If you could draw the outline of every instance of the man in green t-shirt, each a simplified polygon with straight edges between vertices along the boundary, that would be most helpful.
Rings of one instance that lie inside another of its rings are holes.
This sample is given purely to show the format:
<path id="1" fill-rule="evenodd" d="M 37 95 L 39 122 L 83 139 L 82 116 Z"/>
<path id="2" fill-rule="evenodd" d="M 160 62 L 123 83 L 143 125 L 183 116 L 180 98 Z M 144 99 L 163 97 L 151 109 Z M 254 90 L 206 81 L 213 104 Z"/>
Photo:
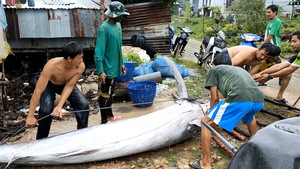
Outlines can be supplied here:
<path id="1" fill-rule="evenodd" d="M 264 83 L 267 81 L 276 77 L 279 77 L 286 76 L 293 73 L 295 71 L 300 67 L 300 30 L 298 30 L 294 32 L 291 37 L 291 45 L 294 51 L 298 53 L 288 61 L 277 64 L 259 73 L 254 75 L 253 78 L 258 82 Z"/>
<path id="2" fill-rule="evenodd" d="M 281 38 L 282 22 L 278 17 L 278 7 L 275 5 L 271 5 L 266 8 L 266 14 L 269 20 L 270 20 L 266 28 L 265 33 L 265 39 L 263 43 L 269 43 L 269 42 L 279 47 L 281 47 Z M 285 90 L 288 85 L 291 78 L 291 76 L 284 76 L 286 77 L 281 77 L 279 78 L 279 82 L 280 88 L 275 100 L 277 100 L 281 102 L 282 103 L 286 104 L 286 100 L 283 98 L 283 94 Z M 280 56 L 274 61 L 277 65 L 278 64 L 282 62 Z"/>
<path id="3" fill-rule="evenodd" d="M 113 1 L 109 6 L 109 9 L 104 14 L 110 18 L 103 22 L 98 30 L 98 34 L 96 44 L 94 57 L 97 73 L 99 77 L 99 87 L 100 93 L 99 100 L 99 104 L 102 109 L 100 110 L 101 114 L 101 124 L 104 124 L 110 121 L 120 120 L 123 118 L 120 116 L 114 116 L 111 109 L 112 101 L 112 95 L 114 94 L 115 84 L 116 78 L 122 74 L 126 74 L 126 67 L 124 66 L 124 62 L 122 52 L 122 31 L 120 22 L 122 21 L 125 15 L 129 15 L 129 13 L 125 11 L 125 8 L 123 4 L 117 1 Z M 108 107 L 107 109 L 103 109 L 103 107 Z"/>
<path id="4" fill-rule="evenodd" d="M 281 36 L 282 24 L 281 20 L 277 17 L 278 11 L 278 7 L 275 5 L 271 5 L 266 8 L 266 14 L 269 20 L 270 20 L 266 28 L 265 35 L 265 39 L 263 43 L 271 43 L 279 47 L 281 47 Z"/>
<path id="5" fill-rule="evenodd" d="M 210 109 L 207 114 L 207 115 L 200 119 L 216 129 L 219 127 L 223 128 L 228 131 L 231 132 L 241 119 L 246 124 L 251 135 L 255 134 L 257 130 L 256 121 L 254 117 L 254 114 L 260 111 L 264 104 L 264 94 L 259 89 L 252 77 L 247 71 L 240 67 L 235 66 L 231 66 L 231 59 L 223 54 L 218 54 L 214 59 L 213 63 L 215 66 L 208 72 L 206 80 L 205 88 L 210 90 Z M 203 158 L 199 161 L 188 164 L 193 168 L 205 168 L 212 169 L 210 155 L 211 132 L 206 127 L 202 126 L 201 129 L 201 145 Z M 225 100 L 219 100 L 218 91 L 222 94 Z"/>

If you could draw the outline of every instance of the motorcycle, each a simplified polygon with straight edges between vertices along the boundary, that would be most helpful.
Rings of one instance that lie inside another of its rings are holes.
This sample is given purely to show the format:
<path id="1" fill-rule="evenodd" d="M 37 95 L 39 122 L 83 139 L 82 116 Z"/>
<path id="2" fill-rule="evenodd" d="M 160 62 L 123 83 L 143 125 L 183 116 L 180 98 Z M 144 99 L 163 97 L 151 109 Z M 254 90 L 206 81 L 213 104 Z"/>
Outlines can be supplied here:
<path id="1" fill-rule="evenodd" d="M 201 44 L 200 43 L 200 48 L 199 52 L 194 52 L 194 54 L 198 61 L 198 63 L 201 67 L 204 64 L 205 69 L 208 70 L 212 67 L 213 60 L 216 55 L 217 54 L 221 52 L 227 46 L 227 42 L 225 40 L 225 33 L 221 30 L 217 28 L 212 27 L 215 33 L 215 36 L 213 37 L 207 38 L 209 37 L 204 37 Z M 218 26 L 219 21 L 217 19 L 216 22 Z"/>
<path id="2" fill-rule="evenodd" d="M 262 39 L 259 35 L 251 33 L 244 33 L 242 32 L 241 34 L 241 38 L 244 40 L 240 43 L 240 45 L 244 45 L 251 46 L 257 48 L 257 45 L 254 43 L 260 41 Z M 243 30 L 242 25 L 241 27 L 239 24 L 238 29 L 242 31 L 242 28 Z"/>
<path id="3" fill-rule="evenodd" d="M 171 49 L 174 44 L 173 39 L 173 38 L 175 34 L 176 29 L 170 24 L 169 23 L 169 27 L 168 25 L 170 39 L 169 39 L 171 47 Z"/>
<path id="4" fill-rule="evenodd" d="M 185 47 L 189 40 L 189 34 L 193 34 L 194 33 L 190 28 L 186 27 L 178 27 L 181 31 L 178 36 L 177 36 L 175 41 L 173 45 L 172 44 L 173 57 L 176 58 L 180 55 L 181 55 L 184 50 Z"/>

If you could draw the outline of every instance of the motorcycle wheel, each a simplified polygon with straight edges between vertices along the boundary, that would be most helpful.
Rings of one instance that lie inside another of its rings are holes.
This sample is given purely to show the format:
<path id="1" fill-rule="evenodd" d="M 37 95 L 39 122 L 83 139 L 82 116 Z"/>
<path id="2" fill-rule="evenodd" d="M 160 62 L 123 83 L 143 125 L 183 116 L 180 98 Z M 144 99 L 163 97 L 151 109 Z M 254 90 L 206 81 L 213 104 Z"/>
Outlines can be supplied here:
<path id="1" fill-rule="evenodd" d="M 211 69 L 212 67 L 212 56 L 214 55 L 210 54 L 204 61 L 204 66 L 207 71 Z"/>
<path id="2" fill-rule="evenodd" d="M 180 51 L 182 50 L 183 44 L 178 43 L 178 45 L 177 43 L 174 49 L 174 52 L 173 57 L 176 58 L 180 55 Z"/>

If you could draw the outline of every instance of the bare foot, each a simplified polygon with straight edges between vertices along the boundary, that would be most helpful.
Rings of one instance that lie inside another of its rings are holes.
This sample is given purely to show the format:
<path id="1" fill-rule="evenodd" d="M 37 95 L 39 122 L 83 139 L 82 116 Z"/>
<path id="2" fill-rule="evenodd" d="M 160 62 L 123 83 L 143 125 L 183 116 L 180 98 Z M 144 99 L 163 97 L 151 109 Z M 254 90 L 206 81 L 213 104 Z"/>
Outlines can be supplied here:
<path id="1" fill-rule="evenodd" d="M 115 121 L 122 120 L 122 116 L 116 116 L 108 118 L 108 121 L 111 122 Z"/>
<path id="2" fill-rule="evenodd" d="M 206 164 L 205 166 L 202 160 L 200 160 L 200 164 L 202 169 L 212 169 L 211 164 Z"/>

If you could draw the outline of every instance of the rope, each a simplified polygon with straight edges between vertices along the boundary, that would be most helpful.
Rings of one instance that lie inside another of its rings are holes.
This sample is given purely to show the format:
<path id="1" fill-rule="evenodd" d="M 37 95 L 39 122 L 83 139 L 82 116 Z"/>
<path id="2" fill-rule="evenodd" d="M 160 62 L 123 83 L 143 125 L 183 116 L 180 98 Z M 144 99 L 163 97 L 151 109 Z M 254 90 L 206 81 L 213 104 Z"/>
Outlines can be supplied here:
<path id="1" fill-rule="evenodd" d="M 72 114 L 84 112 L 89 111 L 93 111 L 94 113 L 95 114 L 102 109 L 114 108 L 125 107 L 129 107 L 139 105 L 141 105 L 153 103 L 160 103 L 173 101 L 182 100 L 194 101 L 198 99 L 195 98 L 184 98 L 180 99 L 172 99 L 159 101 L 149 102 L 140 103 L 130 104 L 123 105 L 110 107 L 106 107 L 100 108 L 100 107 L 93 109 L 87 109 L 81 110 L 71 111 Z M 24 125 L 19 129 L 11 136 L 7 138 L 8 135 L 6 135 L 3 139 L 3 140 L 0 144 L 0 145 L 4 144 L 21 131 L 27 127 Z M 38 119 L 37 118 L 37 122 L 42 120 L 52 115 L 50 114 L 48 115 L 47 115 Z"/>

